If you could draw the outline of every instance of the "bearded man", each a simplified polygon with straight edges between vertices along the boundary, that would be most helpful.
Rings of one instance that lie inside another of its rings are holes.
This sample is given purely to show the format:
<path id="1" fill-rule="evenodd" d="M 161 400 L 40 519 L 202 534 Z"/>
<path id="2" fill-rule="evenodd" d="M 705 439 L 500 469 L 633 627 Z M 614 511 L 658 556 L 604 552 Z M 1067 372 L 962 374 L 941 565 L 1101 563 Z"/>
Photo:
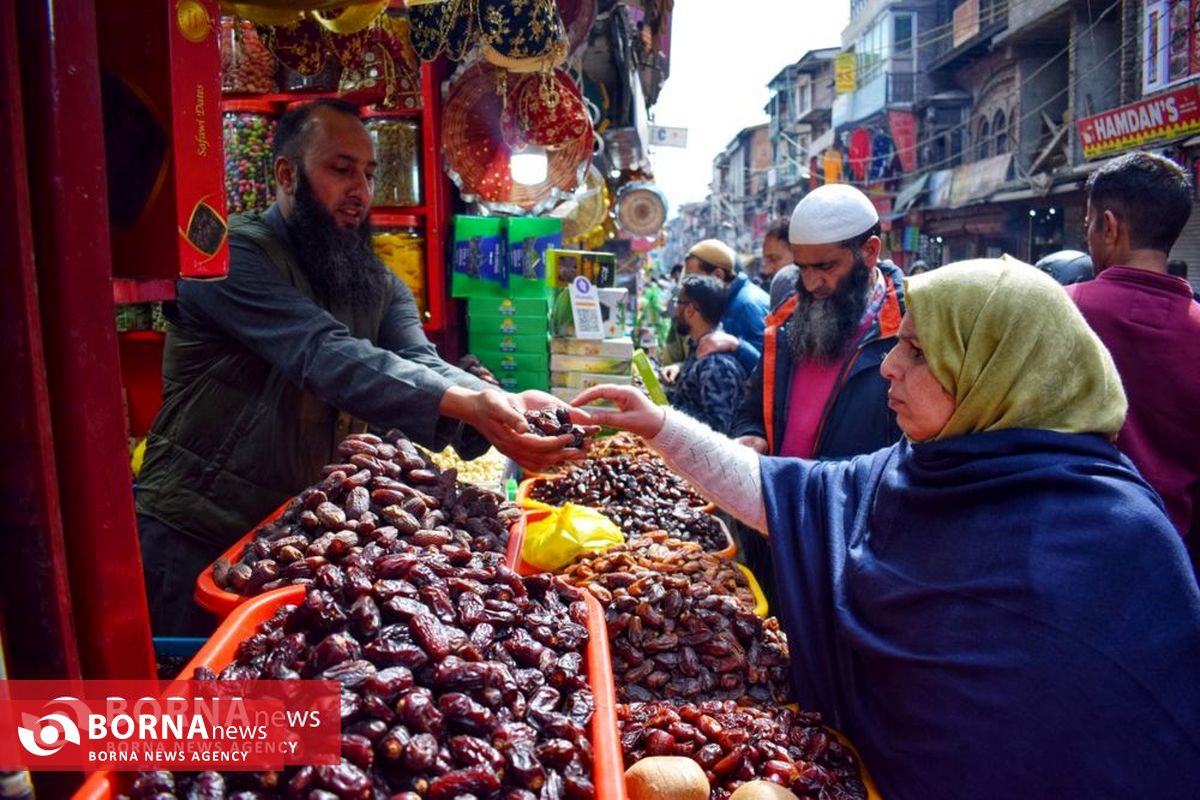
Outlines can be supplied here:
<path id="1" fill-rule="evenodd" d="M 897 442 L 902 434 L 888 405 L 888 383 L 879 372 L 883 359 L 896 342 L 903 311 L 902 271 L 880 258 L 879 217 L 873 205 L 863 193 L 845 184 L 829 184 L 813 190 L 798 203 L 791 217 L 788 234 L 794 264 L 799 274 L 794 293 L 767 317 L 762 361 L 751 377 L 747 392 L 729 434 L 761 454 L 816 459 L 839 459 L 872 452 Z M 759 536 L 743 528 L 739 537 L 748 564 L 771 595 L 769 549 Z"/>
<path id="2" fill-rule="evenodd" d="M 192 602 L 194 579 L 208 564 L 284 501 L 320 478 L 322 466 L 334 460 L 336 447 L 348 433 L 370 426 L 399 429 L 416 442 L 437 451 L 452 444 L 465 459 L 478 456 L 492 444 L 528 468 L 538 469 L 582 453 L 565 448 L 571 436 L 543 438 L 528 431 L 521 411 L 564 405 L 548 395 L 532 391 L 512 396 L 443 361 L 425 337 L 412 292 L 374 256 L 368 219 L 376 164 L 373 143 L 352 104 L 323 99 L 289 111 L 278 123 L 274 146 L 277 201 L 266 213 L 231 219 L 229 277 L 219 282 L 179 282 L 177 302 L 167 307 L 163 404 L 150 431 L 137 501 L 140 540 L 154 634 L 162 636 L 204 634 L 213 621 Z"/>

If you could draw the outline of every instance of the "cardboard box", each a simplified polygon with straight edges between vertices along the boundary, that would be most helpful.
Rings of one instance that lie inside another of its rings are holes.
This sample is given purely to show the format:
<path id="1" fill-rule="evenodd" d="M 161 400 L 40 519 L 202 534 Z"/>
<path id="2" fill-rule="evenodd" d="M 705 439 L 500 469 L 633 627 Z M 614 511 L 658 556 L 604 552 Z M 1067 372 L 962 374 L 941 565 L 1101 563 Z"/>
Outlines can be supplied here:
<path id="1" fill-rule="evenodd" d="M 496 377 L 506 391 L 515 392 L 534 390 L 546 391 L 549 386 L 548 374 L 544 372 L 515 371 L 511 372 L 496 373 Z"/>
<path id="2" fill-rule="evenodd" d="M 586 276 L 595 287 L 611 287 L 615 279 L 616 271 L 616 260 L 614 254 L 605 252 L 581 251 L 552 248 L 546 252 L 547 265 L 552 283 L 552 287 L 556 289 L 567 287 L 578 275 Z"/>
<path id="3" fill-rule="evenodd" d="M 499 297 L 505 294 L 505 281 L 506 277 L 505 258 L 504 219 L 496 217 L 481 217 L 465 215 L 455 215 L 453 219 L 453 248 L 451 261 L 452 277 L 452 297 Z"/>
<path id="4" fill-rule="evenodd" d="M 551 385 L 581 390 L 602 384 L 632 385 L 632 375 L 615 375 L 596 373 L 572 372 L 558 372 L 552 371 L 549 376 Z"/>
<path id="5" fill-rule="evenodd" d="M 610 375 L 631 374 L 631 360 L 598 356 L 583 356 L 555 354 L 550 357 L 549 365 L 551 370 L 557 372 L 576 372 L 599 373 Z"/>
<path id="6" fill-rule="evenodd" d="M 502 372 L 539 372 L 545 375 L 548 371 L 550 355 L 546 352 L 538 353 L 506 353 L 473 351 L 484 365 L 494 373 L 498 375 Z"/>
<path id="7" fill-rule="evenodd" d="M 219 45 L 220 13 L 216 0 L 182 0 L 172 3 L 107 3 L 97 18 L 101 74 L 113 274 L 123 277 L 212 279 L 228 274 L 228 248 L 222 131 Z"/>
<path id="8" fill-rule="evenodd" d="M 631 359 L 634 351 L 633 340 L 629 337 L 616 339 L 594 340 L 588 340 L 564 337 L 550 339 L 550 352 L 557 354 L 580 356 L 595 356 L 609 358 Z"/>
<path id="9" fill-rule="evenodd" d="M 547 336 L 550 328 L 549 321 L 545 316 L 525 317 L 521 316 L 501 317 L 480 317 L 468 316 L 468 335 L 480 334 L 511 335 L 536 335 Z"/>
<path id="10" fill-rule="evenodd" d="M 523 334 L 519 335 L 484 333 L 472 331 L 468 334 L 468 351 L 478 354 L 491 353 L 540 353 L 544 355 L 548 352 L 548 344 L 549 340 L 547 334 Z"/>
<path id="11" fill-rule="evenodd" d="M 516 298 L 509 296 L 505 296 L 497 298 L 475 296 L 467 298 L 467 315 L 475 317 L 548 316 L 549 310 L 549 298 Z"/>
<path id="12" fill-rule="evenodd" d="M 506 220 L 507 242 L 507 292 L 513 297 L 547 298 L 552 290 L 548 277 L 546 254 L 548 250 L 562 247 L 562 219 L 546 217 L 513 217 Z"/>

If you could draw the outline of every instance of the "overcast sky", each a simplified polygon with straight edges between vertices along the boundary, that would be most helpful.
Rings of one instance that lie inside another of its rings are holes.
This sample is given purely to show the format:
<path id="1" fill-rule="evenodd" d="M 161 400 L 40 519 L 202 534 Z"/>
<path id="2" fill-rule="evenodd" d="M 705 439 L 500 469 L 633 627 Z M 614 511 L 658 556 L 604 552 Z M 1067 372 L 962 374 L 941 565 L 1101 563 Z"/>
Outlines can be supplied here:
<path id="1" fill-rule="evenodd" d="M 702 200 L 708 194 L 713 159 L 741 128 L 768 121 L 763 109 L 769 98 L 766 84 L 777 72 L 809 50 L 840 45 L 840 35 L 848 20 L 850 0 L 739 0 L 733 4 L 716 0 L 675 0 L 672 27 L 670 75 L 652 112 L 654 124 L 688 128 L 687 149 L 659 147 L 651 155 L 657 185 L 666 193 L 672 218 L 681 203 Z"/>

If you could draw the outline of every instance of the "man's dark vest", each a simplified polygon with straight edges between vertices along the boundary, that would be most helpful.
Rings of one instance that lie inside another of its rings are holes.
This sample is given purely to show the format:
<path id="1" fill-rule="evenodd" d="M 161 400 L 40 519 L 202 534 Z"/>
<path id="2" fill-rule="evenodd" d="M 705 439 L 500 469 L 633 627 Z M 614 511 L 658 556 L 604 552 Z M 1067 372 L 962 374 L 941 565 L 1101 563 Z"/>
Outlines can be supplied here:
<path id="1" fill-rule="evenodd" d="M 336 443 L 361 424 L 293 383 L 248 348 L 226 336 L 169 325 L 163 361 L 164 399 L 148 437 L 144 466 L 139 480 L 138 511 L 192 536 L 225 548 L 293 495 L 320 477 L 320 468 L 331 461 Z M 256 214 L 231 218 L 231 242 L 255 246 L 296 290 L 327 310 L 355 336 L 375 342 L 390 297 L 381 297 L 376 307 L 362 312 L 333 306 L 317 296 L 288 243 L 279 237 L 269 223 Z"/>

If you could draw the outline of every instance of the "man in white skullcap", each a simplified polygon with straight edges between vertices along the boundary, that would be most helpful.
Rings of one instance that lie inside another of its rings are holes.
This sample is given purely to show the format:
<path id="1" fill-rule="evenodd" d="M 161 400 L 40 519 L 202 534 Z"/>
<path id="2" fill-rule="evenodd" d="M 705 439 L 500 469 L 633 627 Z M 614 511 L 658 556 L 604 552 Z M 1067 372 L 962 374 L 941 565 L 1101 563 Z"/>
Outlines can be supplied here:
<path id="1" fill-rule="evenodd" d="M 903 311 L 902 272 L 888 261 L 880 261 L 879 214 L 865 194 L 846 184 L 829 184 L 813 190 L 798 203 L 790 219 L 788 238 L 798 277 L 794 294 L 767 316 L 762 362 L 751 375 L 747 392 L 729 434 L 762 454 L 834 460 L 871 452 L 897 442 L 901 433 L 887 404 L 888 383 L 879 372 L 884 357 L 895 343 Z M 749 563 L 758 549 L 770 554 L 760 537 L 740 536 Z M 750 564 L 756 576 L 773 575 L 768 564 Z"/>

